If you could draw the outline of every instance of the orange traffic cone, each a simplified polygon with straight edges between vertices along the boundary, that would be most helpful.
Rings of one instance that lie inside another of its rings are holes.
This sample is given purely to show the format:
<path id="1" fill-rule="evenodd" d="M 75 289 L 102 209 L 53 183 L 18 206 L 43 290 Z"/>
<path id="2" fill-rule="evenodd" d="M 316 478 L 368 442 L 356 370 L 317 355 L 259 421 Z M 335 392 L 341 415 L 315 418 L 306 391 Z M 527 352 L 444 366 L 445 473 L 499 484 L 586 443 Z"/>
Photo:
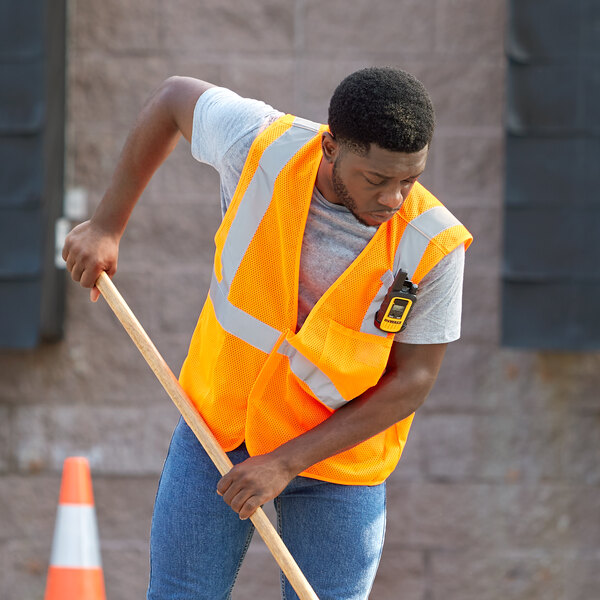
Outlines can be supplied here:
<path id="1" fill-rule="evenodd" d="M 103 573 L 101 564 L 96 520 L 90 471 L 87 459 L 82 457 L 70 457 L 64 461 L 62 481 L 45 596 L 45 600 L 106 600 Z"/>

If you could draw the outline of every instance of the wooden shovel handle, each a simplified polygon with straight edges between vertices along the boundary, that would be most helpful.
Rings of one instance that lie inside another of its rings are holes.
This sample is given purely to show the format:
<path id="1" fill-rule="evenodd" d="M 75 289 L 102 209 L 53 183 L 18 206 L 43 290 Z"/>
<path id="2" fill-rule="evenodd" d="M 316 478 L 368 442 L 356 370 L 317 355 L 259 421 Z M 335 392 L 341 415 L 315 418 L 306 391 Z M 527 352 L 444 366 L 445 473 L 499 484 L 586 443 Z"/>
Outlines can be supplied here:
<path id="1" fill-rule="evenodd" d="M 229 471 L 233 465 L 164 360 L 107 274 L 103 271 L 95 284 L 101 293 L 176 406 L 204 448 L 219 471 L 223 475 Z M 259 508 L 250 519 L 301 600 L 318 600 L 317 596 L 263 510 Z"/>

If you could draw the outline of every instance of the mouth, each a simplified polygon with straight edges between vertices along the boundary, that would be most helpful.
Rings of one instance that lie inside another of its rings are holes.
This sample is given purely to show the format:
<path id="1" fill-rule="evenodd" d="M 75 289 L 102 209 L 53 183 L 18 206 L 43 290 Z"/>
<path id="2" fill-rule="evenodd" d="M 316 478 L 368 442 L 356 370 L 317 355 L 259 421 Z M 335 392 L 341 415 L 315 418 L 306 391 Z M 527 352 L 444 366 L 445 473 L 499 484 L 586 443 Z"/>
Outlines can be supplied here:
<path id="1" fill-rule="evenodd" d="M 395 210 L 393 211 L 374 211 L 369 213 L 369 217 L 379 223 L 385 222 L 391 219 L 395 215 L 397 211 Z"/>

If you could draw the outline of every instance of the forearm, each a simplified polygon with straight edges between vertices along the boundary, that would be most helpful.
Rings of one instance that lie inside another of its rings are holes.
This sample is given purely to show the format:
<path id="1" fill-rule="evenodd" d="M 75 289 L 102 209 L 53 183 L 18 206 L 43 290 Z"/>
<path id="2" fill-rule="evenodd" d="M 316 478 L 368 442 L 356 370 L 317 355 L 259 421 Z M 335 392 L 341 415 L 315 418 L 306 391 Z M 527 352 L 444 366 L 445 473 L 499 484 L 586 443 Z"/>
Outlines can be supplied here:
<path id="1" fill-rule="evenodd" d="M 417 373 L 405 378 L 400 390 L 395 374 L 385 374 L 379 384 L 340 408 L 318 426 L 281 446 L 272 453 L 294 475 L 300 473 L 316 463 L 355 446 L 413 414 L 424 401 L 435 380 L 426 375 Z"/>
<path id="2" fill-rule="evenodd" d="M 212 85 L 197 79 L 181 77 L 173 77 L 168 79 L 155 91 L 142 110 L 134 126 L 128 136 L 107 190 L 91 219 L 75 227 L 66 238 L 62 254 L 72 278 L 83 286 L 91 288 L 91 298 L 94 302 L 100 293 L 93 287 L 100 272 L 105 271 L 111 276 L 116 272 L 119 243 L 134 207 L 153 174 L 172 151 L 181 134 L 189 140 L 191 136 L 194 108 L 198 98 Z"/>
<path id="3" fill-rule="evenodd" d="M 319 425 L 266 454 L 253 457 L 235 466 L 220 481 L 217 489 L 227 503 L 243 518 L 251 516 L 257 507 L 278 495 L 293 478 L 314 464 L 352 447 L 362 442 L 411 415 L 423 402 L 434 384 L 445 352 L 446 344 L 416 345 L 394 343 L 385 374 L 378 384 L 339 409 Z"/>
<path id="4" fill-rule="evenodd" d="M 167 80 L 156 90 L 144 106 L 127 138 L 108 187 L 91 220 L 95 226 L 119 238 L 124 230 L 133 209 L 152 176 L 174 148 L 181 134 L 172 112 L 170 101 L 172 93 L 170 80 Z"/>
<path id="5" fill-rule="evenodd" d="M 219 482 L 216 490 L 243 520 L 252 515 L 257 507 L 277 496 L 294 477 L 316 463 L 351 447 L 386 429 L 398 421 L 412 414 L 427 393 L 414 387 L 409 394 L 399 397 L 391 376 L 384 377 L 376 387 L 339 409 L 318 426 L 267 454 L 252 457 L 232 468 Z"/>

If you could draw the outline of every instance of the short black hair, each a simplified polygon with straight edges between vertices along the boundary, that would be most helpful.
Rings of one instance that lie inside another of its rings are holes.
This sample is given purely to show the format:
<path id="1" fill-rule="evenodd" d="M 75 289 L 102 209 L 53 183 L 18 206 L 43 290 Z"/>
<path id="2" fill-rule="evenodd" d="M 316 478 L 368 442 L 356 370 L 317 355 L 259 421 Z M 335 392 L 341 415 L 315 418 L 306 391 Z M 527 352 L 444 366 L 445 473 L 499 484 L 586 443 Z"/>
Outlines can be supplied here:
<path id="1" fill-rule="evenodd" d="M 366 154 L 373 143 L 387 150 L 409 153 L 418 152 L 431 142 L 435 119 L 433 106 L 427 91 L 421 82 L 410 74 L 402 70 L 389 67 L 370 67 L 355 72 L 346 77 L 338 86 L 331 97 L 328 122 L 331 133 L 340 143 L 360 154 Z"/>

